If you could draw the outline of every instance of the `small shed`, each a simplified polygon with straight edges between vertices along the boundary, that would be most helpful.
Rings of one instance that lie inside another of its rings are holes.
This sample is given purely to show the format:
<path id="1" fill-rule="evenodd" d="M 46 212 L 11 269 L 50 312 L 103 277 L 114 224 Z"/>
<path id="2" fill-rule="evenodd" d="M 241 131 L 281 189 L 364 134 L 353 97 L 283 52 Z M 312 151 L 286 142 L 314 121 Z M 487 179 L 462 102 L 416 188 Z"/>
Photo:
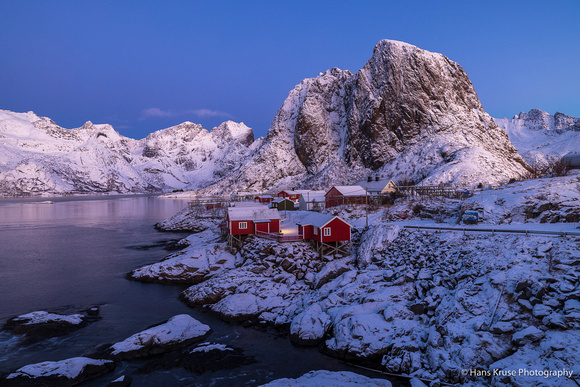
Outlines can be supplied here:
<path id="1" fill-rule="evenodd" d="M 347 204 L 363 204 L 367 203 L 368 195 L 365 189 L 358 185 L 353 186 L 333 186 L 325 195 L 325 207 L 327 208 Z"/>
<path id="2" fill-rule="evenodd" d="M 259 203 L 266 204 L 271 203 L 274 199 L 275 198 L 271 195 L 257 195 L 254 197 L 254 201 Z"/>
<path id="3" fill-rule="evenodd" d="M 305 240 L 310 240 L 314 242 L 318 252 L 322 255 L 325 251 L 347 253 L 347 247 L 351 240 L 351 230 L 352 226 L 339 217 L 334 215 L 317 213 L 312 213 L 307 216 L 297 223 L 299 234 Z"/>
<path id="4" fill-rule="evenodd" d="M 272 208 L 275 208 L 280 211 L 284 210 L 293 211 L 297 208 L 295 208 L 295 203 L 291 200 L 287 198 L 283 197 L 277 197 L 279 198 L 275 198 L 272 202 Z"/>

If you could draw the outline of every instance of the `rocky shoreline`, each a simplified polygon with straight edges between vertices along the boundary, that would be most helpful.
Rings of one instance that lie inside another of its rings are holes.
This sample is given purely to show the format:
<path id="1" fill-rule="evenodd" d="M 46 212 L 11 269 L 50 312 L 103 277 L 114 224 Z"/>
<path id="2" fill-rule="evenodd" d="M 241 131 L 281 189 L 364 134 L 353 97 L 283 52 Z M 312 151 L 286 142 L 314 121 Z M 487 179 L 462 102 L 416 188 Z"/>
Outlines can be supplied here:
<path id="1" fill-rule="evenodd" d="M 318 257 L 306 242 L 280 243 L 249 237 L 241 251 L 230 251 L 210 228 L 192 236 L 190 247 L 162 262 L 138 269 L 131 273 L 133 279 L 140 280 L 188 283 L 192 285 L 179 296 L 187 305 L 200 308 L 226 321 L 259 326 L 271 326 L 288 334 L 291 341 L 298 345 L 316 346 L 328 355 L 383 371 L 436 381 L 477 385 L 571 385 L 576 382 L 568 378 L 546 378 L 506 373 L 499 376 L 481 377 L 481 373 L 464 372 L 470 370 L 566 369 L 578 376 L 580 311 L 580 275 L 578 271 L 580 239 L 504 234 L 475 234 L 411 230 L 383 223 L 386 214 L 379 210 L 370 215 L 372 226 L 365 228 L 361 211 L 351 208 L 342 213 L 357 229 L 357 239 L 352 255 Z"/>

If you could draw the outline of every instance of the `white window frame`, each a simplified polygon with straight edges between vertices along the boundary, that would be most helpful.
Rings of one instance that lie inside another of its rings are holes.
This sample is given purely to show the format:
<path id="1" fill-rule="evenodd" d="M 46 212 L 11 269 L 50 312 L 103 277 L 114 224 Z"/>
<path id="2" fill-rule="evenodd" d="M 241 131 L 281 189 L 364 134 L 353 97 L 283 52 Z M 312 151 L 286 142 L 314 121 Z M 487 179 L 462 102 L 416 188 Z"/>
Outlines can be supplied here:
<path id="1" fill-rule="evenodd" d="M 330 227 L 326 227 L 322 230 L 324 230 L 324 234 L 325 238 L 327 236 L 331 236 L 331 229 Z"/>
<path id="2" fill-rule="evenodd" d="M 247 229 L 248 227 L 248 226 L 247 222 L 239 222 L 238 227 L 240 229 Z"/>
<path id="3" fill-rule="evenodd" d="M 313 231 L 314 235 L 318 235 L 318 227 L 313 227 Z"/>

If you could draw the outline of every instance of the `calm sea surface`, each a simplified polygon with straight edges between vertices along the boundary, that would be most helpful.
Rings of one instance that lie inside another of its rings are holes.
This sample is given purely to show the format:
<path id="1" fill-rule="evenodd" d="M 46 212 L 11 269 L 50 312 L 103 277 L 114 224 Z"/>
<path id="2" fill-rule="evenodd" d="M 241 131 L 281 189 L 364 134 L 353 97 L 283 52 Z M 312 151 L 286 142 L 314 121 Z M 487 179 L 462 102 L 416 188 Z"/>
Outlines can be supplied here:
<path id="1" fill-rule="evenodd" d="M 125 279 L 125 274 L 135 268 L 161 260 L 168 252 L 159 247 L 149 247 L 159 242 L 182 238 L 184 234 L 157 232 L 153 227 L 155 223 L 176 213 L 187 205 L 186 200 L 156 198 L 143 196 L 113 197 L 53 198 L 53 204 L 41 204 L 45 199 L 0 199 L 0 325 L 13 316 L 39 310 L 64 313 L 72 313 L 100 304 L 102 319 L 68 335 L 25 346 L 20 345 L 18 337 L 0 331 L 0 373 L 9 372 L 27 364 L 50 360 L 54 361 L 79 356 L 96 345 L 118 341 L 178 314 L 186 313 L 212 327 L 213 332 L 208 341 L 223 343 L 243 349 L 247 355 L 254 356 L 257 362 L 237 369 L 197 374 L 181 369 L 140 374 L 134 371 L 143 365 L 142 361 L 121 362 L 114 372 L 83 384 L 87 386 L 102 386 L 124 374 L 133 376 L 135 386 L 208 386 L 257 385 L 281 377 L 297 377 L 311 370 L 319 369 L 360 371 L 318 353 L 315 349 L 294 347 L 287 338 L 249 328 L 228 324 L 185 306 L 176 298 L 185 287 L 134 282 Z"/>

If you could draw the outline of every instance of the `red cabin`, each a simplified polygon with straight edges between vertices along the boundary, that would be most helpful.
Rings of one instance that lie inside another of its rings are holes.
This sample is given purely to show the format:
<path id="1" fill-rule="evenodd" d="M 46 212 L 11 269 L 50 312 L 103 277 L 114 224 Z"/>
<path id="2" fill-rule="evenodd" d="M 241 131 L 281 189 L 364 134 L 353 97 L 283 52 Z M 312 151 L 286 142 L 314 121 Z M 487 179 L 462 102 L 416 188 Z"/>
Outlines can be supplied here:
<path id="1" fill-rule="evenodd" d="M 341 205 L 346 204 L 363 204 L 367 203 L 367 193 L 363 187 L 359 186 L 333 186 L 325 195 L 325 207 L 327 208 Z"/>
<path id="2" fill-rule="evenodd" d="M 352 226 L 337 216 L 327 214 L 313 213 L 304 218 L 298 225 L 299 235 L 302 235 L 302 239 L 308 239 L 313 240 L 319 243 L 339 242 L 350 241 L 351 239 L 351 228 Z"/>
<path id="3" fill-rule="evenodd" d="M 247 235 L 254 234 L 258 231 L 269 233 L 278 233 L 280 229 L 280 217 L 279 212 L 275 209 L 270 209 L 265 206 L 249 207 L 228 207 L 228 212 L 226 218 L 227 233 L 231 235 Z"/>
<path id="4" fill-rule="evenodd" d="M 254 202 L 265 204 L 271 203 L 273 200 L 274 199 L 273 196 L 269 195 L 258 195 L 254 197 Z"/>

